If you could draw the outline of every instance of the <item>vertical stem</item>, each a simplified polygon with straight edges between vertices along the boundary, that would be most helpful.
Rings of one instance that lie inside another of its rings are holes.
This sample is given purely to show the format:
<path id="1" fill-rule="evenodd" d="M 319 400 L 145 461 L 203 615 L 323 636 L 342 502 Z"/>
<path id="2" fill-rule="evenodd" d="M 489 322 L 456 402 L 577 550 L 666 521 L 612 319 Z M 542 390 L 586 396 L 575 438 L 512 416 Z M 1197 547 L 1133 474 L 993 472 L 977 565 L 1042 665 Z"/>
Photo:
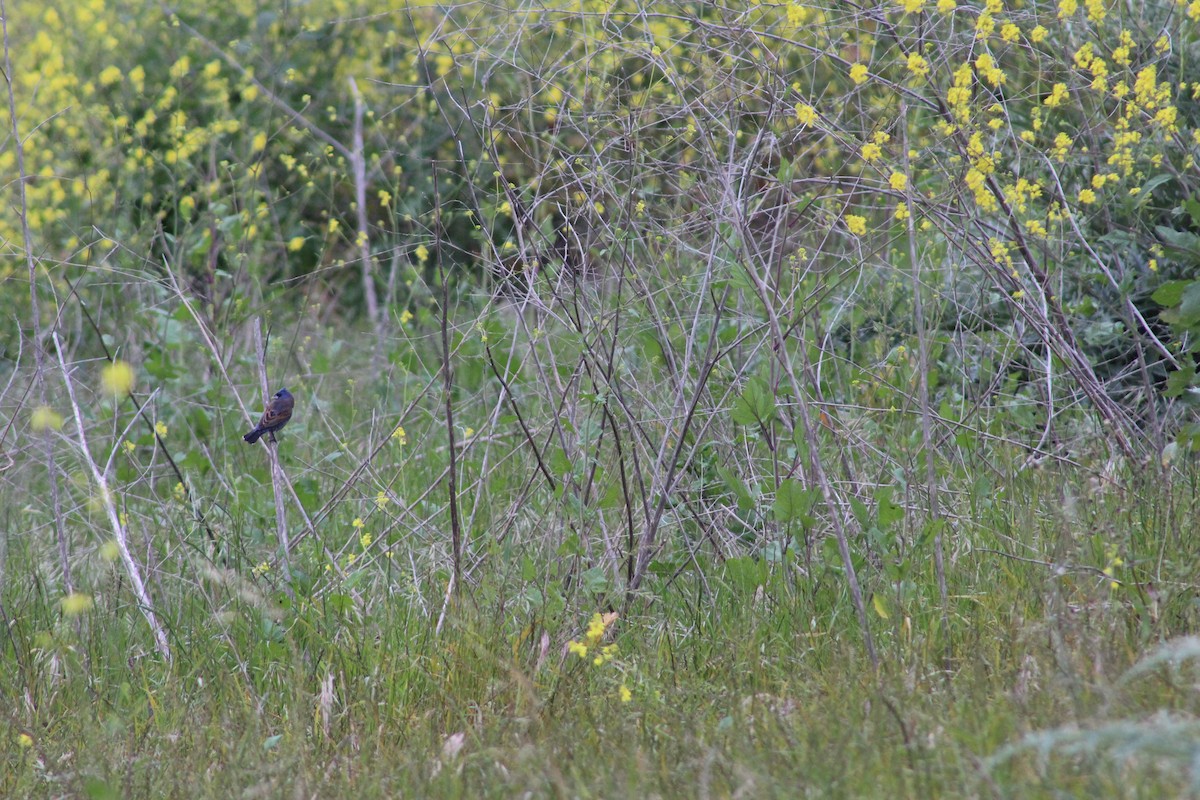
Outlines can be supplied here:
<path id="1" fill-rule="evenodd" d="M 363 129 L 363 104 L 361 94 L 354 78 L 350 76 L 349 81 L 354 101 L 354 115 L 353 138 L 350 161 L 353 174 L 356 203 L 356 242 L 360 251 L 364 296 L 370 321 L 376 328 L 377 340 L 382 341 L 382 326 L 369 241 L 369 228 L 366 204 L 366 172 Z"/>
<path id="2" fill-rule="evenodd" d="M 462 539 L 458 505 L 457 463 L 453 408 L 453 378 L 448 320 L 450 299 L 448 271 L 442 259 L 440 207 L 440 194 L 438 186 L 438 171 L 435 163 L 433 170 L 433 180 L 435 195 L 435 210 L 434 229 L 437 240 L 435 250 L 442 285 L 441 334 L 445 411 L 449 457 L 448 482 L 448 500 L 451 528 L 454 591 L 461 590 Z"/>
<path id="3" fill-rule="evenodd" d="M 915 221 L 906 195 L 904 201 L 908 207 L 906 236 L 908 243 L 914 302 L 914 319 L 918 340 L 919 396 L 929 509 L 929 519 L 936 522 L 940 517 L 938 482 L 935 460 L 929 380 L 929 343 L 924 310 L 920 268 L 916 243 Z M 943 637 L 949 632 L 948 593 L 945 569 L 942 526 L 939 526 L 933 542 L 935 569 L 941 608 Z M 905 174 L 911 183 L 911 167 L 908 160 L 907 105 L 902 102 L 900 112 L 901 117 L 902 151 L 904 155 Z M 948 671 L 950 667 L 951 647 L 947 638 L 943 667 Z"/>
<path id="4" fill-rule="evenodd" d="M 277 540 L 279 545 L 280 563 L 285 582 L 285 590 L 291 597 L 292 591 L 292 582 L 288 557 L 290 546 L 287 525 L 284 488 L 285 481 L 278 455 L 278 446 L 272 446 L 265 437 L 262 441 L 270 463 L 276 515 Z M 261 319 L 255 317 L 254 336 L 259 369 L 260 385 L 264 399 L 264 408 L 269 404 L 271 395 L 266 368 L 266 354 Z"/>
<path id="5" fill-rule="evenodd" d="M 106 477 L 91 454 L 87 442 L 84 422 L 80 408 L 75 396 L 74 385 L 64 358 L 56 332 L 53 336 L 57 357 L 74 415 L 81 455 L 88 467 L 97 486 L 98 498 L 106 513 L 135 596 L 142 612 L 153 633 L 159 654 L 169 663 L 173 658 L 165 631 L 158 619 L 141 573 L 141 569 L 133 557 L 129 547 L 127 531 L 120 519 Z"/>

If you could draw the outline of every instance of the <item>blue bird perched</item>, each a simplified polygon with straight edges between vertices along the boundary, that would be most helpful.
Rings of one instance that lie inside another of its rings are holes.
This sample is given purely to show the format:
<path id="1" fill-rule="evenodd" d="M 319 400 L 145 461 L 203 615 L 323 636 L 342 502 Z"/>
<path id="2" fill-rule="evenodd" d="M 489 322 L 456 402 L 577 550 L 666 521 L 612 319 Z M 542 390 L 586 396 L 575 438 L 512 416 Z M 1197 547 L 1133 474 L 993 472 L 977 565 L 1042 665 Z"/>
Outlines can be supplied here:
<path id="1" fill-rule="evenodd" d="M 257 426 L 243 437 L 245 441 L 252 444 L 257 442 L 262 435 L 269 434 L 269 442 L 276 442 L 274 433 L 284 427 L 292 418 L 295 399 L 284 387 L 276 393 L 267 404 L 266 408 Z"/>

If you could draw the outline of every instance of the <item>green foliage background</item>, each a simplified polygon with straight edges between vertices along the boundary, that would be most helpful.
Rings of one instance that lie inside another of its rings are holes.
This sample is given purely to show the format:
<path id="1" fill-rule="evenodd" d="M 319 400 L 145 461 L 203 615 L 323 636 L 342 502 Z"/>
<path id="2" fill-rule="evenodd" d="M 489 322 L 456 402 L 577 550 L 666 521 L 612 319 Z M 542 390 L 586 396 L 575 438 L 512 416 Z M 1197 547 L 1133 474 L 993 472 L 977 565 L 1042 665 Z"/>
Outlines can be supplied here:
<path id="1" fill-rule="evenodd" d="M 1200 326 L 1199 3 L 1153 2 L 618 3 L 205 2 L 164 6 L 115 0 L 7 4 L 0 285 L 3 438 L 0 681 L 0 795 L 13 796 L 524 794 L 788 795 L 1169 794 L 1197 790 L 1195 700 L 1185 687 L 1195 658 L 1195 349 Z M 297 415 L 273 451 L 241 443 L 268 393 L 285 384 L 298 397 Z"/>

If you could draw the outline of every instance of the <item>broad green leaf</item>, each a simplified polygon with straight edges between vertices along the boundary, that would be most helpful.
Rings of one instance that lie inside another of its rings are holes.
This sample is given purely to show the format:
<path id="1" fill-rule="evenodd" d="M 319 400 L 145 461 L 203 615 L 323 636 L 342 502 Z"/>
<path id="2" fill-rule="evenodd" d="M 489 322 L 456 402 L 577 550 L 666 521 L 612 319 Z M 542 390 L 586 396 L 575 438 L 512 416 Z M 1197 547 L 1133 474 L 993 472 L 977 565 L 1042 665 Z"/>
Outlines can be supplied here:
<path id="1" fill-rule="evenodd" d="M 743 425 L 767 424 L 775 417 L 776 409 L 774 397 L 765 381 L 756 377 L 749 380 L 745 389 L 735 400 L 732 414 L 732 418 L 735 423 Z"/>
<path id="2" fill-rule="evenodd" d="M 773 508 L 776 520 L 782 523 L 805 520 L 811 509 L 816 498 L 815 490 L 805 488 L 798 480 L 788 478 L 784 480 L 779 486 Z"/>

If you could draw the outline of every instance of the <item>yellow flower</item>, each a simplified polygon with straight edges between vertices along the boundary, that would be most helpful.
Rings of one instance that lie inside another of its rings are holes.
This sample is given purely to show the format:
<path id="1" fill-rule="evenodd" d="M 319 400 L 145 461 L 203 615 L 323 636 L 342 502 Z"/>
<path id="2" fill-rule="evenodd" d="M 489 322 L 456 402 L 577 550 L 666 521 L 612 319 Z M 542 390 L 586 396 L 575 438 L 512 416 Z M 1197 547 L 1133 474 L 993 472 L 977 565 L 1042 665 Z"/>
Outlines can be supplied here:
<path id="1" fill-rule="evenodd" d="M 135 377 L 133 368 L 127 363 L 119 360 L 115 360 L 103 369 L 101 377 L 104 388 L 111 396 L 118 397 L 127 394 L 133 389 Z"/>
<path id="2" fill-rule="evenodd" d="M 851 66 L 849 74 L 852 80 L 857 84 L 863 84 L 868 78 L 868 69 L 866 65 L 859 63 L 857 63 Z"/>
<path id="3" fill-rule="evenodd" d="M 622 703 L 627 703 L 631 701 L 632 697 L 632 692 L 626 685 L 622 684 L 619 688 L 619 698 Z"/>
<path id="4" fill-rule="evenodd" d="M 811 105 L 804 103 L 797 103 L 795 111 L 797 119 L 802 125 L 811 125 L 816 121 L 817 117 L 816 111 Z"/>
<path id="5" fill-rule="evenodd" d="M 879 145 L 873 142 L 864 145 L 861 149 L 861 156 L 865 162 L 872 162 L 881 157 L 882 151 Z"/>
<path id="6" fill-rule="evenodd" d="M 900 172 L 893 172 L 889 178 L 889 183 L 892 188 L 897 191 L 902 191 L 906 188 L 908 180 L 907 176 Z"/>
<path id="7" fill-rule="evenodd" d="M 110 65 L 100 72 L 98 79 L 101 86 L 106 87 L 112 85 L 121 81 L 122 77 L 122 71 L 118 67 Z"/>
<path id="8" fill-rule="evenodd" d="M 1034 43 L 1039 43 L 1045 40 L 1048 34 L 1048 30 L 1042 25 L 1038 25 L 1030 31 L 1030 40 Z"/>
<path id="9" fill-rule="evenodd" d="M 365 550 L 369 548 L 373 540 L 372 535 L 368 532 L 364 532 L 360 537 L 360 543 L 361 547 Z"/>
<path id="10" fill-rule="evenodd" d="M 336 219 L 331 218 L 328 222 L 328 233 L 333 234 L 337 232 L 340 226 L 340 222 Z"/>
<path id="11" fill-rule="evenodd" d="M 1078 197 L 1079 202 L 1085 205 L 1095 203 L 1096 199 L 1096 195 L 1094 191 L 1090 189 L 1084 189 L 1079 192 Z"/>
<path id="12" fill-rule="evenodd" d="M 385 492 L 381 490 L 376 494 L 375 503 L 376 507 L 382 509 L 389 503 L 389 499 Z"/>
<path id="13" fill-rule="evenodd" d="M 609 612 L 604 614 L 595 613 L 590 620 L 586 634 L 586 640 L 589 646 L 593 646 L 597 645 L 603 636 L 606 630 L 619 616 L 616 612 Z"/>
<path id="14" fill-rule="evenodd" d="M 289 252 L 297 252 L 303 248 L 306 240 L 304 236 L 295 236 L 288 241 L 287 248 Z"/>
<path id="15" fill-rule="evenodd" d="M 160 420 L 156 422 L 155 426 L 155 430 L 156 434 L 160 437 L 166 437 L 168 433 L 168 426 Z"/>
<path id="16" fill-rule="evenodd" d="M 918 53 L 910 53 L 907 59 L 907 68 L 917 78 L 925 77 L 929 72 L 929 65 L 925 58 Z"/>
<path id="17" fill-rule="evenodd" d="M 399 320 L 401 325 L 405 325 L 409 323 L 413 318 L 413 314 L 407 308 L 401 312 Z"/>
<path id="18" fill-rule="evenodd" d="M 72 617 L 78 616 L 91 610 L 94 604 L 93 599 L 90 595 L 78 592 L 74 592 L 62 598 L 60 603 L 64 616 Z"/>
<path id="19" fill-rule="evenodd" d="M 1044 104 L 1051 107 L 1055 107 L 1061 104 L 1068 96 L 1067 88 L 1065 84 L 1060 82 L 1055 84 L 1049 96 L 1044 99 Z"/>
<path id="20" fill-rule="evenodd" d="M 568 643 L 568 650 L 581 658 L 585 658 L 587 655 L 588 649 L 587 645 L 576 641 L 572 641 Z"/>
<path id="21" fill-rule="evenodd" d="M 41 432 L 48 429 L 61 430 L 64 423 L 63 417 L 48 406 L 37 406 L 31 415 L 30 424 L 33 430 L 37 432 Z"/>
<path id="22" fill-rule="evenodd" d="M 897 0 L 897 4 L 904 9 L 905 13 L 914 14 L 920 13 L 923 9 L 925 0 Z"/>
<path id="23" fill-rule="evenodd" d="M 866 232 L 866 221 L 864 217 L 850 214 L 845 217 L 847 227 L 851 234 L 858 236 L 863 236 Z"/>
<path id="24" fill-rule="evenodd" d="M 423 264 L 429 259 L 429 250 L 423 243 L 415 249 L 415 254 L 419 262 Z"/>
<path id="25" fill-rule="evenodd" d="M 952 12 L 957 8 L 957 3 L 953 0 L 939 0 L 936 7 L 939 12 L 945 14 Z"/>
<path id="26" fill-rule="evenodd" d="M 365 524 L 361 518 L 356 518 L 353 520 L 352 525 L 355 529 L 359 529 L 363 528 Z"/>
<path id="27" fill-rule="evenodd" d="M 390 438 L 395 441 L 400 445 L 403 445 L 407 443 L 407 436 L 404 428 L 398 425 L 392 433 Z"/>

